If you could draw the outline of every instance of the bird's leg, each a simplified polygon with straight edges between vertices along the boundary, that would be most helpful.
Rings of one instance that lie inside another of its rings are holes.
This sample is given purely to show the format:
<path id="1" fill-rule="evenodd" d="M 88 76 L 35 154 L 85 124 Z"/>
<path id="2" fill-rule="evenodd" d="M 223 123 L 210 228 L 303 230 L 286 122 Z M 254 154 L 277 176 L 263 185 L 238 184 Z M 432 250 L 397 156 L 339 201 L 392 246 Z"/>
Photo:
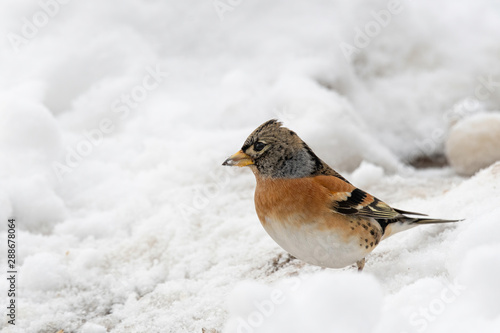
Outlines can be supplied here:
<path id="1" fill-rule="evenodd" d="M 365 264 L 365 258 L 362 259 L 356 262 L 357 268 L 358 268 L 358 272 L 362 272 L 363 269 Z"/>

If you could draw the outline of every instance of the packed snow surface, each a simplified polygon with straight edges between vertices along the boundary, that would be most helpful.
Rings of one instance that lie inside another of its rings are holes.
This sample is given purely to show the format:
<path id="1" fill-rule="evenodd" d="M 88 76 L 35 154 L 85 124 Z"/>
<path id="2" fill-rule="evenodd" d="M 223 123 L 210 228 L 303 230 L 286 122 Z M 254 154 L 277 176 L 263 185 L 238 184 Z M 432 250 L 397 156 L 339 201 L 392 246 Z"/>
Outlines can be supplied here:
<path id="1" fill-rule="evenodd" d="M 7 219 L 16 218 L 16 326 L 7 323 L 8 281 L 0 278 L 1 332 L 178 332 L 403 332 L 500 332 L 500 162 L 492 165 L 465 179 L 449 167 L 416 169 L 411 166 L 416 159 L 443 155 L 449 128 L 479 113 L 498 113 L 500 106 L 500 2 L 489 0 L 467 1 L 280 0 L 276 1 L 42 0 L 5 0 L 0 3 L 0 201 L 0 267 L 7 276 Z M 434 217 L 465 219 L 452 225 L 423 226 L 394 236 L 381 243 L 368 258 L 363 274 L 357 274 L 354 267 L 326 271 L 289 258 L 260 227 L 253 205 L 254 177 L 249 170 L 221 167 L 222 161 L 240 148 L 250 131 L 271 118 L 278 118 L 302 137 L 321 158 L 358 186 L 397 208 L 425 213 Z"/>

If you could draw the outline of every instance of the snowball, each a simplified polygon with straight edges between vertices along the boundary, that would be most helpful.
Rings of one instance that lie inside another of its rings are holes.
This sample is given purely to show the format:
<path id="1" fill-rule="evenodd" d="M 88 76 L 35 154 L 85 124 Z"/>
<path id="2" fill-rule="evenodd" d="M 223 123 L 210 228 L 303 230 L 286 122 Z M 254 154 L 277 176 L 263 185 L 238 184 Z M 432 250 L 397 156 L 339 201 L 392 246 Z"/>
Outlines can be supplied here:
<path id="1" fill-rule="evenodd" d="M 487 167 L 500 159 L 500 114 L 487 113 L 475 115 L 465 119 L 456 124 L 450 131 L 446 144 L 446 153 L 450 163 L 457 173 L 465 175 L 471 175 L 483 168 Z"/>

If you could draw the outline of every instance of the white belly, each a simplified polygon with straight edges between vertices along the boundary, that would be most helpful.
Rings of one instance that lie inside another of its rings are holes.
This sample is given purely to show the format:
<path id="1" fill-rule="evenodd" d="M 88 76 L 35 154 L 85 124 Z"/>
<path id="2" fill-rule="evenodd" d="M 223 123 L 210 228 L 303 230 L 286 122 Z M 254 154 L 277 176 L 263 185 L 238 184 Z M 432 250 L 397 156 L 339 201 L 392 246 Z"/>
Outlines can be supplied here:
<path id="1" fill-rule="evenodd" d="M 356 263 L 356 261 L 363 259 L 370 251 L 366 250 L 365 246 L 360 246 L 360 242 L 356 237 L 348 238 L 345 237 L 334 230 L 319 230 L 314 223 L 300 224 L 300 227 L 295 227 L 298 223 L 286 223 L 274 221 L 266 217 L 266 223 L 263 225 L 268 234 L 285 250 L 297 258 L 310 264 L 332 268 L 341 268 Z"/>

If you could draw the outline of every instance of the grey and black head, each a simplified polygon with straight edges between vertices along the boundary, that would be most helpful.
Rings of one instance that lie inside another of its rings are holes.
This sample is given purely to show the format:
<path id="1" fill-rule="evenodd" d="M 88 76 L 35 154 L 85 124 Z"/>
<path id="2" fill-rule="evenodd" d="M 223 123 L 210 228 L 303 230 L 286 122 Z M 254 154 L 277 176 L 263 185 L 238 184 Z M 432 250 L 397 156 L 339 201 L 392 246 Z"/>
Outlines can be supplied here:
<path id="1" fill-rule="evenodd" d="M 243 166 L 250 165 L 255 168 L 259 175 L 263 177 L 282 178 L 297 178 L 306 177 L 319 174 L 324 169 L 329 167 L 324 164 L 300 138 L 296 133 L 283 126 L 281 122 L 274 119 L 266 122 L 258 127 L 245 141 L 240 152 L 234 155 L 223 164 L 228 165 L 236 165 Z M 246 154 L 245 163 L 240 162 Z M 236 160 L 241 164 L 235 163 Z"/>

